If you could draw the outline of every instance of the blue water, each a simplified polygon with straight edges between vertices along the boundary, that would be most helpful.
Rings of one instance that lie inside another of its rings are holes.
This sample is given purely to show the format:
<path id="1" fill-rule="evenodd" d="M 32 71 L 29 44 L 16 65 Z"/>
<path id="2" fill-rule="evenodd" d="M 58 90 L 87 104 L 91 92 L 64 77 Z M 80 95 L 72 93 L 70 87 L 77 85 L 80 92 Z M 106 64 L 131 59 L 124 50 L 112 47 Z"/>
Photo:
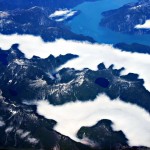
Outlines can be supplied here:
<path id="1" fill-rule="evenodd" d="M 135 42 L 143 44 L 150 45 L 150 35 L 132 35 L 115 32 L 103 27 L 101 27 L 100 28 L 99 23 L 102 17 L 101 13 L 105 11 L 118 8 L 124 5 L 125 4 L 133 2 L 137 2 L 137 0 L 100 0 L 96 2 L 86 2 L 81 4 L 74 8 L 75 10 L 79 10 L 81 13 L 70 21 L 68 22 L 67 23 L 67 24 L 71 29 L 74 32 L 78 34 L 81 34 L 89 36 L 96 40 L 97 42 L 102 43 L 111 44 L 115 44 L 120 42 L 131 43 Z"/>
<path id="2" fill-rule="evenodd" d="M 95 82 L 95 83 L 104 88 L 108 88 L 110 83 L 109 82 L 107 79 L 100 77 L 96 79 Z"/>

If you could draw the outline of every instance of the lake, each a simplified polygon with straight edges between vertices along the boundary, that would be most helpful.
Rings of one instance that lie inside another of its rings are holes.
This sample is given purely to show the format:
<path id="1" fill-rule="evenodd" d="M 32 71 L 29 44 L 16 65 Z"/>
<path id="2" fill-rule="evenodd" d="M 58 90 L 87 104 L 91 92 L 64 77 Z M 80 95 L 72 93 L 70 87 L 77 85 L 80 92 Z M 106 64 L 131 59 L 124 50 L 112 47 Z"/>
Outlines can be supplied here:
<path id="1" fill-rule="evenodd" d="M 82 34 L 85 35 L 90 36 L 94 39 L 99 43 L 114 44 L 121 42 L 130 43 L 134 43 L 134 42 L 147 45 L 150 45 L 150 35 L 132 35 L 115 32 L 108 29 L 104 27 L 100 27 L 99 24 L 100 21 L 103 16 L 100 14 L 103 12 L 109 10 L 118 8 L 125 4 L 133 2 L 135 2 L 138 0 L 100 0 L 96 2 L 86 2 L 81 4 L 74 8 L 75 10 L 79 10 L 81 13 L 77 16 L 75 17 L 71 20 L 66 23 L 71 29 L 74 32 L 78 34 Z"/>

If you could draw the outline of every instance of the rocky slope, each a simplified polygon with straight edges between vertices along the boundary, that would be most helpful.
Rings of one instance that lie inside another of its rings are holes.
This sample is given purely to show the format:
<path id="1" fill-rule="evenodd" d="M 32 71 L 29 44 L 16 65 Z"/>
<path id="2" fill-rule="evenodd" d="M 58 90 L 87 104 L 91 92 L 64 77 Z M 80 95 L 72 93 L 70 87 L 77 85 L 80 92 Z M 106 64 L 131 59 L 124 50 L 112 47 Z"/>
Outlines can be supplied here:
<path id="1" fill-rule="evenodd" d="M 148 34 L 150 33 L 150 29 L 138 29 L 137 30 L 136 25 L 141 24 L 145 24 L 143 23 L 147 22 L 145 21 L 150 19 L 150 0 L 139 0 L 139 2 L 135 3 L 133 3 L 127 4 L 120 8 L 115 10 L 111 10 L 106 12 L 103 12 L 102 15 L 104 16 L 102 20 L 100 21 L 100 25 L 108 28 L 114 31 L 126 33 L 133 34 Z"/>
<path id="2" fill-rule="evenodd" d="M 36 6 L 46 7 L 52 10 L 53 11 L 58 9 L 71 8 L 75 7 L 77 5 L 82 3 L 86 1 L 97 1 L 95 0 L 79 0 L 73 1 L 63 0 L 59 1 L 61 0 L 49 0 L 51 1 L 45 0 L 25 0 L 27 1 L 21 0 L 0 0 L 0 6 L 1 10 L 10 10 L 19 8 L 23 9 L 27 9 L 31 7 Z"/>
<path id="3" fill-rule="evenodd" d="M 1 66 L 0 74 L 0 86 L 4 96 L 14 101 L 21 103 L 25 100 L 28 101 L 45 99 L 49 100 L 51 104 L 57 105 L 66 103 L 66 102 L 79 100 L 83 101 L 92 100 L 96 98 L 99 93 L 106 93 L 112 100 L 118 97 L 122 100 L 126 102 L 130 102 L 136 104 L 149 111 L 150 106 L 149 102 L 150 94 L 143 86 L 144 81 L 142 79 L 138 79 L 138 75 L 131 73 L 127 75 L 121 76 L 120 73 L 124 68 L 118 69 L 120 70 L 113 69 L 113 64 L 108 68 L 105 67 L 103 63 L 98 65 L 98 70 L 94 71 L 87 68 L 80 70 L 76 70 L 72 68 L 64 68 L 58 71 L 56 71 L 59 66 L 63 64 L 72 59 L 75 59 L 79 56 L 70 54 L 65 55 L 61 55 L 55 58 L 55 57 L 51 55 L 46 59 L 42 59 L 34 56 L 32 59 L 25 58 L 24 54 L 19 51 L 17 44 L 14 44 L 10 50 L 6 51 L 0 50 L 1 57 L 0 58 L 0 68 Z"/>
<path id="4" fill-rule="evenodd" d="M 53 11 L 49 8 L 44 8 L 40 6 L 35 6 L 27 9 L 23 9 L 17 8 L 19 9 L 10 10 L 0 11 L 0 33 L 3 34 L 12 34 L 16 33 L 21 34 L 29 34 L 37 36 L 37 35 L 42 37 L 44 41 L 53 41 L 56 39 L 62 38 L 67 39 L 71 39 L 83 41 L 84 40 L 85 41 L 87 40 L 93 42 L 95 41 L 92 38 L 80 35 L 78 35 L 70 31 L 70 29 L 60 22 L 58 22 L 48 17 Z M 0 7 L 1 9 L 1 4 Z"/>

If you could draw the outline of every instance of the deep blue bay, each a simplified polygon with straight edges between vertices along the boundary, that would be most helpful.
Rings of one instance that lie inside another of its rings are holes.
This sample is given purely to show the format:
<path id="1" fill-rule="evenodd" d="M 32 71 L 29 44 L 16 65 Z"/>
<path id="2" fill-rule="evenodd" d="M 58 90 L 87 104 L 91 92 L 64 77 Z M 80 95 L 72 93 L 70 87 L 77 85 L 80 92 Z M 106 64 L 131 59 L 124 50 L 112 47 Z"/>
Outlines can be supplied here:
<path id="1" fill-rule="evenodd" d="M 96 79 L 95 82 L 95 83 L 104 88 L 108 88 L 110 83 L 109 82 L 107 79 L 100 77 Z"/>
<path id="2" fill-rule="evenodd" d="M 100 27 L 99 24 L 100 21 L 103 16 L 101 14 L 102 12 L 114 9 L 116 9 L 124 5 L 125 4 L 133 2 L 137 2 L 137 0 L 117 0 L 113 1 L 107 0 L 100 0 L 96 2 L 86 2 L 81 4 L 74 8 L 75 10 L 79 10 L 81 13 L 77 16 L 75 17 L 71 20 L 66 23 L 71 29 L 74 32 L 78 34 L 81 34 L 92 37 L 95 40 L 100 43 L 112 44 L 121 43 L 119 42 L 130 43 L 138 43 L 148 45 L 150 45 L 150 35 L 132 35 L 115 32 L 103 27 Z"/>

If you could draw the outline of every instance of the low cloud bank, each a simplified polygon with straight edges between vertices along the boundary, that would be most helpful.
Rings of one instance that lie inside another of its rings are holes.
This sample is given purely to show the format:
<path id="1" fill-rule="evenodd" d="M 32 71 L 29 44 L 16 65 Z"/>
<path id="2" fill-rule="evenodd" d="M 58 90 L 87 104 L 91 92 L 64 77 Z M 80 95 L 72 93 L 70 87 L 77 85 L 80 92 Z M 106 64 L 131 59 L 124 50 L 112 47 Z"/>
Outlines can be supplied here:
<path id="1" fill-rule="evenodd" d="M 134 27 L 137 29 L 150 29 L 150 20 L 145 20 L 147 21 L 143 24 L 139 24 Z"/>
<path id="2" fill-rule="evenodd" d="M 50 15 L 49 14 L 49 18 L 54 19 L 56 20 L 54 21 L 59 21 L 57 22 L 63 21 L 71 17 L 77 13 L 78 12 L 70 9 L 68 10 L 69 9 L 64 9 L 62 10 L 58 10 L 53 13 Z"/>
<path id="3" fill-rule="evenodd" d="M 141 146 L 141 145 L 150 147 L 150 125 L 150 117 L 148 113 L 143 109 L 135 105 L 128 103 L 123 102 L 118 99 L 112 101 L 105 95 L 100 95 L 93 101 L 83 102 L 79 102 L 79 101 L 74 103 L 72 102 L 65 104 L 66 105 L 56 106 L 50 105 L 48 101 L 41 101 L 37 102 L 37 112 L 41 115 L 48 119 L 53 119 L 57 121 L 59 123 L 55 126 L 55 130 L 67 136 L 68 136 L 74 140 L 79 141 L 79 140 L 76 136 L 76 134 L 81 127 L 84 126 L 92 126 L 96 124 L 99 120 L 104 119 L 108 119 L 112 121 L 114 123 L 113 128 L 115 130 L 122 130 L 126 136 L 129 140 L 129 145 L 132 146 Z"/>
<path id="4" fill-rule="evenodd" d="M 67 67 L 69 67 L 77 69 L 89 68 L 93 70 L 97 70 L 97 65 L 102 62 L 104 62 L 106 66 L 107 67 L 114 63 L 115 67 L 115 68 L 119 68 L 124 67 L 127 69 L 121 74 L 126 74 L 130 72 L 139 74 L 140 78 L 144 79 L 145 83 L 145 87 L 150 91 L 150 76 L 149 78 L 150 71 L 149 66 L 150 68 L 150 55 L 147 54 L 133 53 L 122 51 L 119 49 L 115 49 L 112 45 L 102 44 L 93 44 L 86 42 L 68 41 L 61 39 L 57 40 L 54 42 L 45 42 L 39 37 L 34 36 L 30 35 L 19 35 L 15 34 L 11 35 L 4 35 L 0 34 L 0 47 L 5 50 L 9 49 L 10 48 L 12 44 L 17 43 L 20 45 L 19 48 L 26 56 L 27 58 L 31 58 L 34 55 L 44 58 L 48 57 L 51 54 L 55 56 L 59 56 L 60 54 L 64 55 L 68 53 L 76 54 L 80 56 L 79 58 L 69 61 L 60 68 Z"/>

